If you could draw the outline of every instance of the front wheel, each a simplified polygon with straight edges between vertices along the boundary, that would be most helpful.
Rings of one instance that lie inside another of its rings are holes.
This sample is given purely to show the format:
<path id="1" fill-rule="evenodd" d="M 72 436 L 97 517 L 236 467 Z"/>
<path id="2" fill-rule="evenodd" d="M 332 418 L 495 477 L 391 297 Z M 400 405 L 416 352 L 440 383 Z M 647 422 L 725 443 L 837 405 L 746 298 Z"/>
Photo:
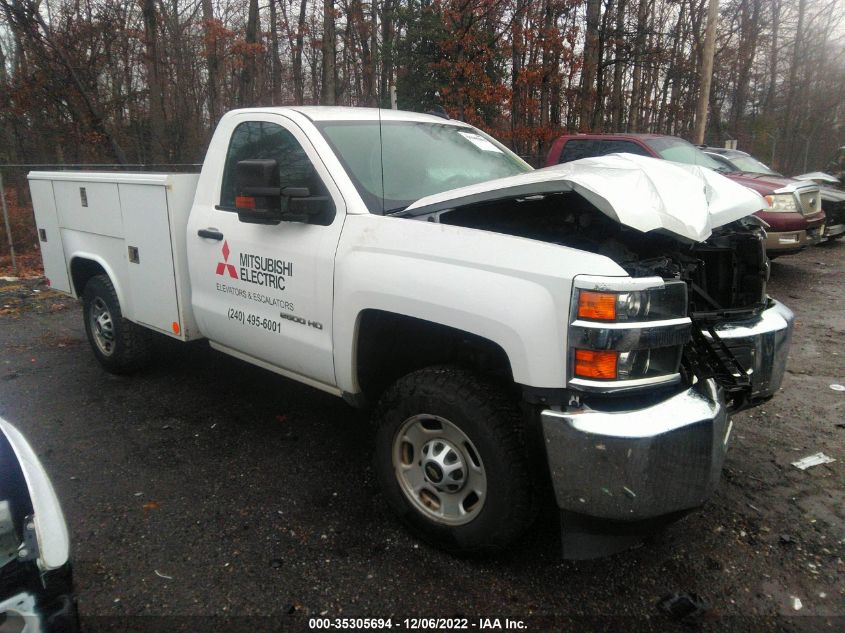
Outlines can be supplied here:
<path id="1" fill-rule="evenodd" d="M 375 470 L 388 502 L 415 533 L 437 546 L 455 553 L 476 553 L 501 549 L 517 538 L 533 520 L 533 495 L 520 432 L 520 408 L 503 391 L 474 373 L 454 367 L 433 367 L 414 372 L 397 381 L 381 399 L 377 414 L 378 428 L 375 451 Z"/>
<path id="2" fill-rule="evenodd" d="M 105 369 L 112 373 L 121 374 L 137 371 L 147 365 L 151 357 L 152 343 L 150 332 L 144 328 L 123 318 L 121 309 L 114 286 L 107 275 L 98 275 L 89 280 L 83 292 L 83 303 L 84 323 L 88 339 L 96 358 Z"/>

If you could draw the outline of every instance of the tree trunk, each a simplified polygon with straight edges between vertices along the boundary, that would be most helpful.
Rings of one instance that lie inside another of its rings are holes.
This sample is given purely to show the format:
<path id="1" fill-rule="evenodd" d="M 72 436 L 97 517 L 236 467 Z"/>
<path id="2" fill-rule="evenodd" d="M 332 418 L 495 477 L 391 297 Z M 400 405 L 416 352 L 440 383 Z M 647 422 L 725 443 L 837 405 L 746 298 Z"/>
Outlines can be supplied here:
<path id="1" fill-rule="evenodd" d="M 334 4 L 332 0 L 324 0 L 323 5 L 324 20 L 322 46 L 322 88 L 320 101 L 322 105 L 336 105 L 336 44 Z"/>
<path id="2" fill-rule="evenodd" d="M 599 60 L 599 28 L 601 0 L 587 0 L 586 31 L 586 37 L 583 58 L 581 92 L 581 104 L 579 122 L 579 129 L 582 133 L 592 130 L 596 107 L 596 78 Z"/>
<path id="3" fill-rule="evenodd" d="M 772 0 L 771 35 L 770 49 L 769 53 L 768 86 L 765 102 L 764 110 L 767 115 L 771 116 L 773 112 L 775 103 L 778 65 L 780 14 L 781 0 Z"/>
<path id="4" fill-rule="evenodd" d="M 542 73 L 540 91 L 540 122 L 541 134 L 548 134 L 548 130 L 550 115 L 550 94 L 553 75 L 556 69 L 554 55 L 548 40 L 548 35 L 552 32 L 555 16 L 551 0 L 545 0 L 544 5 L 542 41 Z M 545 139 L 541 138 L 538 152 L 543 155 L 547 149 Z"/>
<path id="5" fill-rule="evenodd" d="M 709 0 L 707 20 L 700 79 L 700 89 L 696 114 L 694 143 L 703 144 L 706 128 L 708 108 L 713 71 L 713 62 L 715 50 L 715 40 L 718 17 L 719 0 Z"/>
<path id="6" fill-rule="evenodd" d="M 624 100 L 622 90 L 622 83 L 624 68 L 623 60 L 625 47 L 624 36 L 625 22 L 626 0 L 619 0 L 616 9 L 615 40 L 615 54 L 611 101 L 611 126 L 614 131 L 623 130 Z"/>
<path id="7" fill-rule="evenodd" d="M 369 73 L 371 78 L 373 95 L 370 101 L 370 105 L 378 107 L 380 99 L 378 92 L 378 62 L 379 58 L 378 51 L 378 12 L 376 0 L 371 0 L 370 13 L 370 25 L 369 29 L 370 41 L 370 69 Z"/>
<path id="8" fill-rule="evenodd" d="M 738 63 L 736 85 L 731 115 L 731 131 L 736 137 L 740 128 L 740 122 L 743 117 L 748 98 L 748 93 L 751 70 L 756 53 L 757 39 L 759 28 L 760 0 L 743 0 L 739 50 L 737 51 Z M 747 6 L 750 1 L 751 7 Z"/>
<path id="9" fill-rule="evenodd" d="M 277 19 L 276 0 L 269 0 L 270 16 L 271 64 L 271 101 L 272 105 L 277 105 L 281 103 L 281 85 L 282 85 L 280 52 Z"/>
<path id="10" fill-rule="evenodd" d="M 599 22 L 596 80 L 596 91 L 594 111 L 592 118 L 591 131 L 598 133 L 603 133 L 606 115 L 606 102 L 609 91 L 606 82 L 606 70 L 611 64 L 610 56 L 612 52 L 610 47 L 606 46 L 610 30 L 610 19 L 613 14 L 611 9 L 613 0 L 608 0 L 605 4 L 605 10 Z"/>
<path id="11" fill-rule="evenodd" d="M 635 60 L 633 74 L 628 131 L 633 132 L 638 132 L 640 125 L 642 79 L 643 75 L 643 62 L 645 43 L 646 27 L 648 16 L 648 0 L 639 0 L 637 16 L 637 30 L 634 45 L 634 56 Z"/>
<path id="12" fill-rule="evenodd" d="M 361 92 L 361 105 L 376 106 L 375 93 L 375 76 L 373 72 L 373 62 L 370 44 L 370 35 L 367 22 L 365 20 L 361 0 L 350 0 L 350 19 L 355 23 L 355 31 L 361 47 L 361 55 L 360 64 L 362 81 Z"/>
<path id="13" fill-rule="evenodd" d="M 239 106 L 246 107 L 254 105 L 256 96 L 255 79 L 257 71 L 256 56 L 254 52 L 254 47 L 258 42 L 258 30 L 259 12 L 258 0 L 249 0 L 249 8 L 245 36 L 246 50 L 242 56 L 243 66 L 241 70 L 239 84 Z"/>
<path id="14" fill-rule="evenodd" d="M 204 25 L 205 47 L 205 56 L 208 75 L 206 91 L 207 95 L 210 129 L 215 127 L 219 114 L 219 63 L 217 39 L 217 24 L 214 16 L 212 0 L 202 0 L 202 6 Z"/>
<path id="15" fill-rule="evenodd" d="M 154 164 L 164 162 L 165 153 L 163 144 L 164 140 L 165 120 L 161 71 L 158 50 L 158 33 L 157 16 L 155 0 L 142 0 L 142 13 L 144 22 L 145 50 L 144 60 L 147 78 L 149 101 L 150 142 L 151 160 Z"/>
<path id="16" fill-rule="evenodd" d="M 292 70 L 294 86 L 294 98 L 297 105 L 304 105 L 304 97 L 303 58 L 304 37 L 306 21 L 306 0 L 300 0 L 299 13 L 293 53 L 293 59 Z"/>
<path id="17" fill-rule="evenodd" d="M 381 21 L 382 43 L 380 90 L 380 96 L 383 106 L 386 101 L 389 108 L 390 106 L 390 95 L 393 82 L 394 49 L 395 27 L 395 0 L 383 0 Z"/>
<path id="18" fill-rule="evenodd" d="M 511 56 L 512 69 L 511 84 L 511 148 L 518 153 L 523 151 L 520 135 L 520 130 L 524 126 L 523 89 L 521 76 L 524 57 L 524 37 L 523 33 L 525 16 L 528 4 L 527 0 L 517 0 L 512 27 Z"/>
<path id="19" fill-rule="evenodd" d="M 656 101 L 658 80 L 661 69 L 659 64 L 651 60 L 649 66 L 644 74 L 643 87 L 643 111 L 641 126 L 645 132 L 656 132 L 657 124 L 654 105 Z M 646 50 L 651 53 L 657 50 L 661 43 L 657 31 L 655 12 L 651 13 L 649 20 Z"/>
<path id="20" fill-rule="evenodd" d="M 663 133 L 672 135 L 676 116 L 675 112 L 677 108 L 680 94 L 681 74 L 680 69 L 683 62 L 681 49 L 683 28 L 686 16 L 686 5 L 682 3 L 672 38 L 673 42 L 670 65 L 665 78 L 661 93 L 661 100 L 658 123 Z M 671 82 L 671 91 L 668 90 Z"/>
<path id="21" fill-rule="evenodd" d="M 784 165 L 785 169 L 790 169 L 798 162 L 793 158 L 798 148 L 796 136 L 798 127 L 795 117 L 795 103 L 799 89 L 798 74 L 802 59 L 802 51 L 804 44 L 804 25 L 807 0 L 798 0 L 798 17 L 787 86 L 787 97 L 784 124 L 786 131 L 785 139 L 787 147 Z"/>
<path id="22" fill-rule="evenodd" d="M 6 67 L 6 57 L 4 53 L 3 48 L 2 42 L 0 42 L 0 84 L 5 85 L 8 81 L 8 77 Z"/>

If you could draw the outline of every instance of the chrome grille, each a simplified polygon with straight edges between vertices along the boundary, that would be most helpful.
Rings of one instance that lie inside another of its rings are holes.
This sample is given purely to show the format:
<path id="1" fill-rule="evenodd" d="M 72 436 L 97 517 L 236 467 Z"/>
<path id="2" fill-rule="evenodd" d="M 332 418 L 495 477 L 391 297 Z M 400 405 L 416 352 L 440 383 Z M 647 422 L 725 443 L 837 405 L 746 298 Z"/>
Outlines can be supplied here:
<path id="1" fill-rule="evenodd" d="M 821 198 L 820 191 L 817 187 L 810 189 L 803 189 L 799 191 L 799 196 L 802 214 L 806 216 L 816 214 L 821 208 Z"/>

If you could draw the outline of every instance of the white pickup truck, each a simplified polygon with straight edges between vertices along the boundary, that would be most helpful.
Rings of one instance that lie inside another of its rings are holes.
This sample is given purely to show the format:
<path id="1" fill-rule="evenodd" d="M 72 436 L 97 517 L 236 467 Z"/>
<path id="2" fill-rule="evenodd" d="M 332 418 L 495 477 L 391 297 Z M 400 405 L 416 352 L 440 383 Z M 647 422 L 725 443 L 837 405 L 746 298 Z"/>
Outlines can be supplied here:
<path id="1" fill-rule="evenodd" d="M 357 407 L 373 406 L 378 427 L 373 459 L 385 499 L 418 535 L 453 552 L 475 552 L 501 549 L 525 531 L 542 500 L 554 498 L 560 511 L 565 557 L 595 557 L 625 548 L 655 527 L 701 505 L 717 484 L 731 430 L 730 413 L 766 400 L 780 387 L 794 319 L 788 308 L 766 296 L 768 269 L 762 224 L 748 215 L 766 205 L 758 195 L 708 170 L 623 153 L 535 171 L 493 138 L 462 122 L 413 113 L 352 108 L 291 107 L 238 110 L 222 117 L 199 174 L 31 172 L 29 178 L 46 274 L 53 288 L 83 299 L 85 328 L 96 358 L 109 372 L 133 372 L 149 361 L 153 332 L 185 341 L 206 338 L 213 348 L 330 393 Z"/>

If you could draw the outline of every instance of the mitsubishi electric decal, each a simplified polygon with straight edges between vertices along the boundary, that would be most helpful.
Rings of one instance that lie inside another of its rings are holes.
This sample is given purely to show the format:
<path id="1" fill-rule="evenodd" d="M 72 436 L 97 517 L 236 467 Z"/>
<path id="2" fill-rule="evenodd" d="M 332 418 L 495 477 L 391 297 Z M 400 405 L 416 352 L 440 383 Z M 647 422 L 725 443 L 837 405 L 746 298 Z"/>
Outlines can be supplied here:
<path id="1" fill-rule="evenodd" d="M 293 276 L 293 262 L 243 252 L 236 255 L 224 240 L 221 251 L 222 261 L 217 261 L 215 274 L 223 278 L 216 283 L 216 290 L 221 293 L 266 306 L 270 306 L 281 310 L 279 317 L 300 322 L 299 318 L 289 313 L 295 313 L 295 306 L 293 301 L 277 296 L 271 296 L 280 291 L 285 291 L 287 283 Z M 255 289 L 248 289 L 239 284 L 231 284 L 232 281 L 240 282 L 268 290 L 270 295 Z M 244 315 L 242 311 L 231 308 L 234 313 Z M 303 324 L 309 324 L 304 319 Z"/>
<path id="2" fill-rule="evenodd" d="M 216 272 L 218 276 L 228 276 L 235 280 L 239 280 L 256 285 L 278 290 L 285 290 L 286 278 L 293 277 L 293 263 L 275 258 L 246 253 L 239 253 L 239 271 L 233 264 L 229 263 L 230 250 L 227 241 L 224 241 L 222 248 L 223 261 L 217 263 Z"/>
<path id="3" fill-rule="evenodd" d="M 239 259 L 240 267 L 239 271 L 241 280 L 254 284 L 284 291 L 286 277 L 293 277 L 293 263 L 278 259 L 245 253 L 241 253 Z"/>
<path id="4" fill-rule="evenodd" d="M 238 277 L 234 265 L 228 263 L 230 252 L 227 241 L 224 241 L 222 248 L 223 262 L 218 262 L 216 272 L 217 276 L 223 276 L 226 272 L 232 279 L 238 279 Z"/>

